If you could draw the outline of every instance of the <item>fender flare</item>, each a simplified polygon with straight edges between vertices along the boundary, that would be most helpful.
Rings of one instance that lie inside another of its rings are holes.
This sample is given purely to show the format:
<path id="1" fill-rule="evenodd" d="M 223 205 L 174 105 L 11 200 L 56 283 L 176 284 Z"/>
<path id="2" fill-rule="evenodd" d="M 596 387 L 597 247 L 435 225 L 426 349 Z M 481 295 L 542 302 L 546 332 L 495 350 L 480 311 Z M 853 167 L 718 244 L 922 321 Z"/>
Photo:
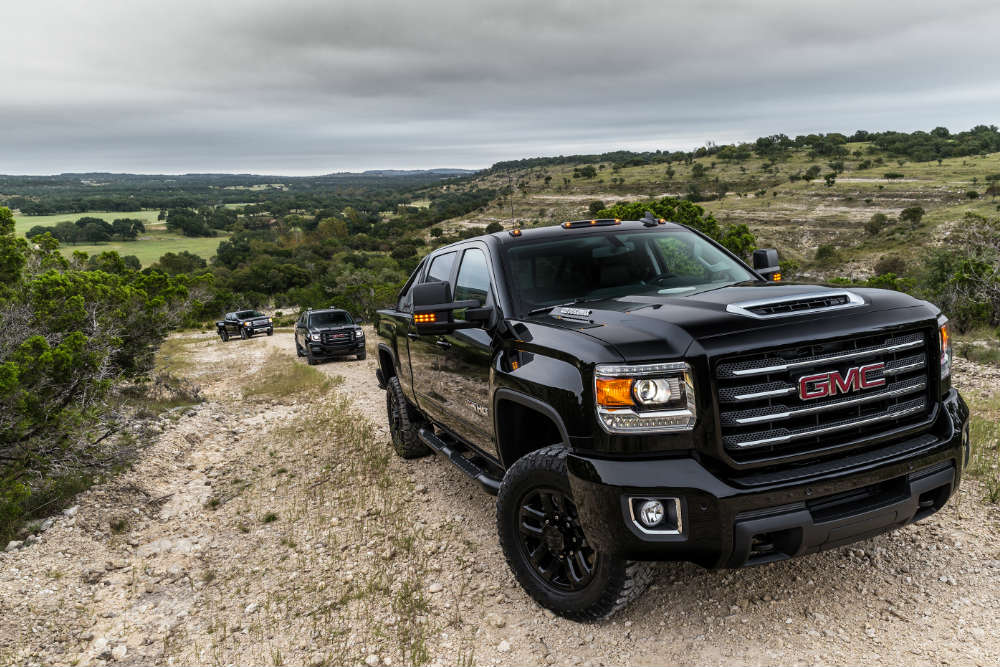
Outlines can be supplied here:
<path id="1" fill-rule="evenodd" d="M 567 429 L 560 414 L 551 405 L 529 395 L 506 388 L 501 388 L 494 391 L 493 402 L 493 425 L 495 434 L 500 434 L 497 405 L 502 400 L 508 400 L 519 404 L 545 415 L 555 424 L 560 436 L 562 445 L 568 449 L 570 448 L 570 441 Z M 503 453 L 498 441 L 496 449 L 502 466 L 507 467 L 506 463 L 503 459 Z"/>

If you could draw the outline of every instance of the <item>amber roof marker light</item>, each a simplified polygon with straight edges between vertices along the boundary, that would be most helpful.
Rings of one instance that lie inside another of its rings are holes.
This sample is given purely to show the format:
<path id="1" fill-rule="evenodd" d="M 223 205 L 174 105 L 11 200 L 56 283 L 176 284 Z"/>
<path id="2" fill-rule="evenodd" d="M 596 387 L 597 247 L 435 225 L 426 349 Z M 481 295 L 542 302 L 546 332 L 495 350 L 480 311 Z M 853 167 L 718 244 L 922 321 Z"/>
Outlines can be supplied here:
<path id="1" fill-rule="evenodd" d="M 605 226 L 621 225 L 621 219 L 613 218 L 615 219 L 602 219 L 588 220 L 568 221 L 561 224 L 561 227 L 565 229 L 573 229 L 582 227 Z"/>

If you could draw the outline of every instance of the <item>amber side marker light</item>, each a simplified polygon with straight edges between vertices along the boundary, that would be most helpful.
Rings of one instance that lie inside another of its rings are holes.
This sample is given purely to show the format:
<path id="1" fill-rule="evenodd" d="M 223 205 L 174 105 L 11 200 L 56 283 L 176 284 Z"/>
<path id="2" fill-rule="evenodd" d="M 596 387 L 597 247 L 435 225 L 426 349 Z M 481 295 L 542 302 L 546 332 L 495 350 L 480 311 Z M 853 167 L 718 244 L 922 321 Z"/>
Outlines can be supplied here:
<path id="1" fill-rule="evenodd" d="M 522 235 L 522 231 L 519 229 L 512 229 L 514 230 L 510 230 L 509 234 L 513 237 L 518 237 Z"/>
<path id="2" fill-rule="evenodd" d="M 432 323 L 436 322 L 436 313 L 432 312 L 428 313 L 420 313 L 414 314 L 414 323 Z"/>
<path id="3" fill-rule="evenodd" d="M 598 377 L 596 380 L 596 397 L 598 405 L 605 407 L 625 407 L 634 406 L 634 402 L 632 396 L 632 388 L 633 380 L 621 378 L 602 378 Z"/>
<path id="4" fill-rule="evenodd" d="M 772 276 L 772 281 L 777 282 L 783 281 L 782 280 L 782 275 L 779 271 L 779 273 L 774 273 Z"/>

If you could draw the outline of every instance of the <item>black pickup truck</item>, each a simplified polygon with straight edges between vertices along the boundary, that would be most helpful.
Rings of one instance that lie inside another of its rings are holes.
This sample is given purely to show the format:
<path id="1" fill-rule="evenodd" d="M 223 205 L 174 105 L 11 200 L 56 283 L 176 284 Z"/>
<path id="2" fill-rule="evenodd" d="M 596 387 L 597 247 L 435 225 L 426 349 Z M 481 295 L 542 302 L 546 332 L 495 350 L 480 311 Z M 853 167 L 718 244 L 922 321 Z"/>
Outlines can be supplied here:
<path id="1" fill-rule="evenodd" d="M 273 319 L 254 309 L 226 313 L 224 320 L 216 322 L 217 332 L 223 342 L 228 341 L 230 337 L 237 336 L 246 339 L 260 333 L 265 333 L 269 336 L 273 335 Z"/>
<path id="2" fill-rule="evenodd" d="M 364 331 L 361 326 L 363 319 L 354 319 L 348 311 L 336 308 L 308 309 L 302 313 L 296 323 L 294 338 L 297 356 L 306 357 L 309 364 L 314 365 L 324 358 L 331 358 L 354 354 L 358 360 L 366 360 L 366 344 Z"/>
<path id="3" fill-rule="evenodd" d="M 752 268 L 698 231 L 647 216 L 643 221 L 595 220 L 481 236 L 437 249 L 421 262 L 391 309 L 378 311 L 378 383 L 387 390 L 387 411 L 394 449 L 403 457 L 441 453 L 497 497 L 497 527 L 506 559 L 520 583 L 540 604 L 570 619 L 591 620 L 608 616 L 642 592 L 652 576 L 645 561 L 688 561 L 716 569 L 768 563 L 854 542 L 920 520 L 939 510 L 956 490 L 969 455 L 968 408 L 950 382 L 951 348 L 946 318 L 931 304 L 893 291 L 788 284 L 780 280 L 776 250 L 755 250 Z"/>

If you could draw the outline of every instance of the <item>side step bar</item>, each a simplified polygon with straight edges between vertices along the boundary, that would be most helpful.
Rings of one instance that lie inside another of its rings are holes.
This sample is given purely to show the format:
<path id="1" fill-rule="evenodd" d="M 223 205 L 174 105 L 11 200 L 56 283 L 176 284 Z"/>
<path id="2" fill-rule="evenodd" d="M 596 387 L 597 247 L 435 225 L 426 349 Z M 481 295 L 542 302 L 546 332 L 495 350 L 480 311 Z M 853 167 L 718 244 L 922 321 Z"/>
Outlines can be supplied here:
<path id="1" fill-rule="evenodd" d="M 471 460 L 462 455 L 461 449 L 446 442 L 430 429 L 425 427 L 418 430 L 418 437 L 433 450 L 446 458 L 479 484 L 491 495 L 498 495 L 501 480 L 497 480 Z"/>

